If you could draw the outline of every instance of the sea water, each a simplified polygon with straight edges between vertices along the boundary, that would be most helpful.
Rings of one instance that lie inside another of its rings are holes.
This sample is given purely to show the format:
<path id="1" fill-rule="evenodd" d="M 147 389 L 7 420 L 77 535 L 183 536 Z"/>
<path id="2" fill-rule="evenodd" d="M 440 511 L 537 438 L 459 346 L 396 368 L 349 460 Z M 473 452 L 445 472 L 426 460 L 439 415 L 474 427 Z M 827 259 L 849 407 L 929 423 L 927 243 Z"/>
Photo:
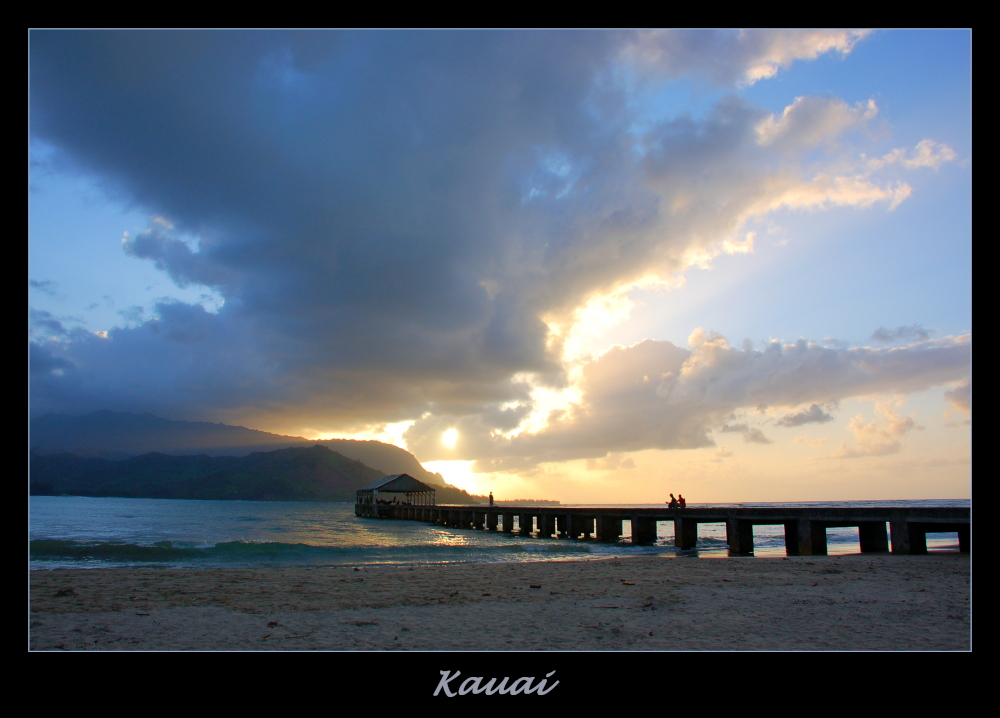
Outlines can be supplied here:
<path id="1" fill-rule="evenodd" d="M 149 566 L 180 567 L 350 566 L 377 564 L 425 564 L 584 560 L 616 556 L 727 557 L 724 524 L 700 524 L 696 549 L 682 551 L 673 546 L 673 521 L 657 522 L 657 541 L 651 546 L 630 545 L 630 522 L 624 521 L 622 540 L 610 543 L 588 540 L 542 539 L 498 532 L 456 529 L 417 521 L 356 518 L 352 503 L 220 501 L 37 496 L 29 499 L 30 565 L 31 569 Z M 733 507 L 798 506 L 969 506 L 969 500 L 915 501 L 760 504 L 725 504 Z M 783 526 L 754 526 L 755 556 L 785 556 Z M 860 552 L 857 528 L 836 528 L 827 530 L 829 554 L 840 555 Z M 929 551 L 958 551 L 956 533 L 927 534 Z"/>

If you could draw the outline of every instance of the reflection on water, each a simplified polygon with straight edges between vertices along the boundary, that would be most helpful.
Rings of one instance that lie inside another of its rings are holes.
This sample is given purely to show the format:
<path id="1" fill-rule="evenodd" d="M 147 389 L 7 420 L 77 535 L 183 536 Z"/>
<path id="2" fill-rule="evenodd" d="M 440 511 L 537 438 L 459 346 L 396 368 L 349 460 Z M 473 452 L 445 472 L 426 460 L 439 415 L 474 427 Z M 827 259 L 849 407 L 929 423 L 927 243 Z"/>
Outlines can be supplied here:
<path id="1" fill-rule="evenodd" d="M 155 565 L 162 566 L 229 566 L 338 565 L 575 560 L 640 555 L 712 558 L 728 556 L 724 524 L 699 524 L 698 549 L 682 552 L 674 547 L 673 521 L 658 522 L 655 546 L 631 546 L 629 521 L 623 521 L 624 538 L 616 543 L 531 538 L 509 533 L 452 529 L 414 521 L 373 520 L 354 517 L 352 504 L 175 500 L 68 497 L 30 497 L 31 568 Z M 783 526 L 754 526 L 756 556 L 785 556 Z M 860 553 L 857 528 L 835 528 L 827 531 L 830 555 Z M 927 535 L 929 551 L 958 551 L 956 533 Z M 923 504 L 968 506 L 968 502 L 878 502 L 910 506 Z M 850 507 L 866 502 L 843 502 Z"/>

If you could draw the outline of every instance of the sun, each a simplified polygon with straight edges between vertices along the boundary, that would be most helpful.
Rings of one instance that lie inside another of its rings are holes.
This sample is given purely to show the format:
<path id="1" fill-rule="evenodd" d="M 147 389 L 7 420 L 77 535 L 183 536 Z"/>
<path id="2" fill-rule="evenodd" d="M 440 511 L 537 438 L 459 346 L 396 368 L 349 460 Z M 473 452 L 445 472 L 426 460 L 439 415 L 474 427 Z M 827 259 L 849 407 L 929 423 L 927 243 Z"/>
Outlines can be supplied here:
<path id="1" fill-rule="evenodd" d="M 441 441 L 443 445 L 450 449 L 455 447 L 458 437 L 458 433 L 456 429 L 452 428 L 443 433 Z"/>

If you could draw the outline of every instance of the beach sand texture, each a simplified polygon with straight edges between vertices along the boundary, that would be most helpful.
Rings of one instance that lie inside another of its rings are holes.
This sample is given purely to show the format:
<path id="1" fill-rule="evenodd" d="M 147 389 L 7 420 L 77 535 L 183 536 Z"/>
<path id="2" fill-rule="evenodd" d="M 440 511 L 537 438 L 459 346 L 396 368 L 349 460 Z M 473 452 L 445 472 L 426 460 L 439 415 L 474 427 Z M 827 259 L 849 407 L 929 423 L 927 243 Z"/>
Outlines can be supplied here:
<path id="1" fill-rule="evenodd" d="M 970 563 L 968 554 L 712 559 L 646 557 L 593 561 L 346 568 L 41 570 L 30 572 L 30 649 L 38 650 L 666 650 L 970 650 Z"/>

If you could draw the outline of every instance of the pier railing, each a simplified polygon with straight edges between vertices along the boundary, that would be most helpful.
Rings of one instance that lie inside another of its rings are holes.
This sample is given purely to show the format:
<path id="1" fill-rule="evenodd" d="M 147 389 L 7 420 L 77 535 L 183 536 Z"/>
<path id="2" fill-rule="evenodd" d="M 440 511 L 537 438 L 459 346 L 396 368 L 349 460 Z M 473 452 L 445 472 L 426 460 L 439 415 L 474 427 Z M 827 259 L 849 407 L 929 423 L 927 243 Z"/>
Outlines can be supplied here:
<path id="1" fill-rule="evenodd" d="M 967 507 L 711 507 L 675 509 L 612 507 L 578 507 L 433 505 L 429 506 L 379 505 L 377 512 L 359 504 L 355 513 L 365 517 L 424 521 L 461 529 L 511 532 L 541 538 L 595 539 L 601 541 L 617 541 L 623 534 L 623 521 L 631 522 L 631 541 L 635 544 L 653 544 L 657 536 L 656 524 L 660 521 L 674 521 L 675 545 L 682 549 L 696 548 L 699 523 L 725 523 L 730 555 L 749 555 L 753 553 L 753 525 L 780 525 L 784 527 L 785 546 L 789 555 L 825 555 L 827 551 L 826 529 L 841 527 L 858 527 L 861 552 L 871 553 L 923 554 L 927 552 L 926 534 L 940 532 L 958 532 L 960 551 L 970 552 L 971 509 Z"/>

